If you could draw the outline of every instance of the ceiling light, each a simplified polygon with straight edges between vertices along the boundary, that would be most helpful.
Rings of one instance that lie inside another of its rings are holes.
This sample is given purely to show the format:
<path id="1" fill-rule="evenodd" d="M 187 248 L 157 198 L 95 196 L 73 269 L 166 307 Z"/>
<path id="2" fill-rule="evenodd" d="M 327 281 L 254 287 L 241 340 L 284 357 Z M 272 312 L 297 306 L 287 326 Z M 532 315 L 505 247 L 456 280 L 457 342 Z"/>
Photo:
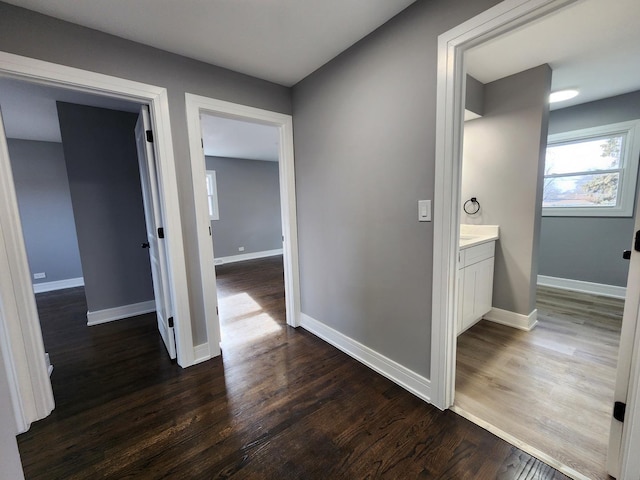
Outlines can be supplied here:
<path id="1" fill-rule="evenodd" d="M 549 97 L 549 102 L 554 103 L 563 101 L 571 99 L 575 97 L 579 94 L 578 90 L 572 89 L 562 90 L 551 93 Z"/>

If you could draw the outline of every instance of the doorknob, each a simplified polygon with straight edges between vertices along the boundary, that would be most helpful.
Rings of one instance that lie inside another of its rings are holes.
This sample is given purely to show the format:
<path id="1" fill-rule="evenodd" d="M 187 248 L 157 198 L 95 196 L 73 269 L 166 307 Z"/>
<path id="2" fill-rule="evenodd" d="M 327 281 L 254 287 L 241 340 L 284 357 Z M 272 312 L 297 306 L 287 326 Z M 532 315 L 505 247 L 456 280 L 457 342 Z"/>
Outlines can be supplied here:
<path id="1" fill-rule="evenodd" d="M 147 242 L 145 242 L 141 244 L 141 248 L 145 249 L 146 248 L 150 248 L 150 244 Z"/>
<path id="2" fill-rule="evenodd" d="M 622 255 L 623 259 L 628 260 L 630 260 L 632 251 L 628 250 L 624 250 Z"/>

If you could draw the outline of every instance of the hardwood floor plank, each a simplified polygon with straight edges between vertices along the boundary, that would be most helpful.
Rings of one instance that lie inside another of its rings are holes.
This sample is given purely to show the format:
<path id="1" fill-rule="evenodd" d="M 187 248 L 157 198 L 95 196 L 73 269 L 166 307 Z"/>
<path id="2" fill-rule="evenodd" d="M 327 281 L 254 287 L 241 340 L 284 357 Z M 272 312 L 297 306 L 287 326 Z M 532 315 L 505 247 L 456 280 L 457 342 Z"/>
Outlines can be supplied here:
<path id="1" fill-rule="evenodd" d="M 459 337 L 457 355 L 456 406 L 508 433 L 590 478 L 609 479 L 604 469 L 607 448 L 621 323 L 624 302 L 620 300 L 541 287 L 538 291 L 538 325 L 532 332 L 524 332 L 483 320 Z"/>
<path id="2" fill-rule="evenodd" d="M 285 325 L 282 258 L 276 257 L 217 267 L 222 327 L 222 357 L 183 370 L 168 359 L 152 314 L 87 328 L 86 307 L 82 288 L 37 295 L 45 344 L 55 366 L 52 379 L 57 406 L 53 413 L 19 437 L 19 446 L 27 479 L 270 479 L 364 479 L 368 478 L 413 479 L 567 478 L 451 411 L 443 413 L 302 329 L 294 329 Z"/>

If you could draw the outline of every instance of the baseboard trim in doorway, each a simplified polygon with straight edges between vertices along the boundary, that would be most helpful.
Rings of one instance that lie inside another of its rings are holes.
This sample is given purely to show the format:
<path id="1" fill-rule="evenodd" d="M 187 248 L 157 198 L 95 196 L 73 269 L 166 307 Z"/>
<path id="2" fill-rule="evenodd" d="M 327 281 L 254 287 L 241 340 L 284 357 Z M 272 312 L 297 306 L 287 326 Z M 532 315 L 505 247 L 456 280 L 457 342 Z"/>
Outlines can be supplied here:
<path id="1" fill-rule="evenodd" d="M 534 309 L 529 315 L 525 315 L 497 308 L 493 308 L 490 312 L 486 314 L 483 318 L 489 321 L 514 328 L 526 331 L 531 331 L 538 324 L 537 315 L 537 309 Z"/>
<path id="2" fill-rule="evenodd" d="M 431 403 L 431 384 L 430 380 L 403 366 L 366 346 L 311 317 L 303 313 L 300 316 L 300 326 L 306 330 L 330 344 L 397 384 L 426 402 Z"/>
<path id="3" fill-rule="evenodd" d="M 591 480 L 591 479 L 570 467 L 553 458 L 549 455 L 526 443 L 518 439 L 512 435 L 485 421 L 465 410 L 455 405 L 450 408 L 455 413 L 495 435 L 505 441 L 548 465 L 575 480 Z"/>
<path id="4" fill-rule="evenodd" d="M 209 347 L 209 342 L 197 345 L 194 348 L 194 365 L 208 360 L 212 358 Z"/>
<path id="5" fill-rule="evenodd" d="M 244 261 L 263 258 L 280 255 L 283 255 L 283 249 L 277 249 L 273 250 L 270 250 L 236 255 L 232 256 L 222 257 L 218 257 L 214 259 L 214 265 L 219 265 Z"/>
<path id="6" fill-rule="evenodd" d="M 35 294 L 77 287 L 84 286 L 84 279 L 85 278 L 81 277 L 67 279 L 33 284 L 33 290 Z"/>
<path id="7" fill-rule="evenodd" d="M 92 326 L 144 314 L 156 311 L 155 302 L 156 301 L 153 300 L 111 308 L 95 311 L 87 311 L 87 325 Z"/>
<path id="8" fill-rule="evenodd" d="M 537 284 L 541 286 L 551 287 L 566 290 L 620 299 L 626 299 L 626 287 L 625 287 L 589 282 L 542 275 L 537 275 Z"/>

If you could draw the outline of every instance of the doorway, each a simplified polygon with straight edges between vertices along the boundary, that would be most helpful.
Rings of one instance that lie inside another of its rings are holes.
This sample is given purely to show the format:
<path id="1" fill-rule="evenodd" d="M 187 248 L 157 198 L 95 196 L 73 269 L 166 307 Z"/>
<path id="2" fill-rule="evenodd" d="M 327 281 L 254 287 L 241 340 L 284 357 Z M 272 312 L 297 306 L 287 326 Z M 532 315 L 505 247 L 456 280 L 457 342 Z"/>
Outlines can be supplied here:
<path id="1" fill-rule="evenodd" d="M 622 191 L 610 190 L 605 201 L 596 185 L 614 187 L 620 173 L 601 174 L 595 167 L 618 165 L 628 174 L 621 183 L 634 185 L 640 146 L 634 147 L 635 132 L 620 132 L 625 115 L 635 115 L 620 108 L 619 104 L 631 103 L 637 92 L 569 106 L 559 103 L 550 106 L 548 147 L 540 146 L 540 137 L 548 141 L 541 108 L 548 99 L 548 71 L 545 65 L 497 79 L 486 78 L 477 59 L 485 54 L 482 46 L 468 51 L 469 71 L 486 82 L 483 117 L 465 122 L 462 177 L 462 201 L 477 195 L 479 212 L 461 212 L 461 230 L 487 224 L 500 224 L 500 239 L 496 242 L 494 295 L 484 319 L 458 337 L 455 411 L 479 418 L 591 478 L 607 478 L 606 463 L 624 301 L 601 296 L 617 290 L 610 283 L 626 284 L 629 263 L 620 256 L 633 236 L 634 217 L 610 216 L 625 204 Z M 536 271 L 555 281 L 554 288 L 536 287 Z M 511 87 L 523 81 L 528 85 L 527 94 L 512 95 Z M 525 315 L 535 320 L 533 325 L 509 322 Z M 541 226 L 541 239 L 535 255 L 536 224 Z M 601 123 L 614 120 L 619 123 L 604 128 Z M 506 153 L 517 144 L 519 155 Z M 568 281 L 575 276 L 592 282 Z M 518 41 L 508 35 L 502 43 Z M 590 121 L 589 130 L 576 131 Z M 542 199 L 536 187 L 543 183 Z M 549 36 L 554 28 L 544 27 Z M 539 175 L 544 169 L 545 181 Z"/>
<path id="2" fill-rule="evenodd" d="M 282 251 L 284 275 L 285 309 L 286 323 L 294 327 L 298 327 L 300 315 L 300 300 L 295 196 L 295 178 L 293 158 L 293 128 L 291 116 L 186 93 L 187 116 L 196 212 L 198 223 L 206 227 L 198 231 L 198 249 L 200 257 L 203 290 L 202 293 L 209 338 L 218 340 L 209 342 L 209 356 L 220 355 L 221 334 L 218 313 L 214 252 L 212 245 L 213 230 L 212 225 L 212 211 L 209 203 L 210 197 L 207 188 L 207 167 L 205 161 L 202 118 L 206 116 L 243 122 L 250 124 L 275 128 L 277 133 L 277 149 Z M 244 245 L 234 245 L 238 249 Z"/>
<path id="3" fill-rule="evenodd" d="M 3 130 L 0 134 L 0 163 L 3 198 L 0 208 L 0 222 L 4 235 L 2 253 L 7 262 L 6 275 L 0 290 L 3 306 L 14 314 L 3 317 L 4 323 L 2 327 L 7 333 L 9 348 L 5 360 L 10 374 L 10 393 L 14 403 L 18 430 L 26 431 L 31 423 L 48 415 L 53 408 L 53 396 L 44 357 L 44 351 L 30 275 L 19 218 L 15 192 L 11 177 L 6 139 Z M 185 320 L 189 318 L 189 311 L 183 244 L 177 202 L 178 198 L 170 130 L 166 117 L 168 106 L 166 90 L 152 86 L 9 54 L 1 53 L 0 58 L 0 74 L 7 77 L 51 85 L 149 104 L 154 130 L 161 132 L 156 146 L 158 165 L 162 180 L 163 203 L 167 214 L 167 227 L 177 233 L 169 244 L 175 317 L 179 332 L 178 362 L 182 367 L 193 364 L 193 345 L 190 322 Z"/>
<path id="4" fill-rule="evenodd" d="M 222 348 L 245 341 L 257 342 L 261 336 L 282 329 L 285 323 L 284 300 L 283 251 L 279 175 L 279 132 L 277 127 L 202 113 L 201 118 L 203 146 L 206 170 L 207 201 L 209 210 L 217 289 L 217 298 L 221 328 Z"/>
<path id="5" fill-rule="evenodd" d="M 459 238 L 458 213 L 461 208 L 459 185 L 462 138 L 462 106 L 464 79 L 464 62 L 462 52 L 485 41 L 489 35 L 493 38 L 500 33 L 516 28 L 566 6 L 569 2 L 511 2 L 507 1 L 440 37 L 440 50 L 439 113 L 436 154 L 436 191 L 435 202 L 443 207 L 435 215 L 437 223 L 435 229 L 433 335 L 432 340 L 432 383 L 435 404 L 447 409 L 453 402 L 456 351 L 455 338 L 455 255 Z M 625 466 L 633 462 L 629 455 L 632 450 L 627 442 L 634 435 L 628 432 L 624 437 L 621 462 L 623 472 L 632 472 Z M 638 306 L 625 309 L 625 318 L 631 321 L 631 339 L 626 347 L 637 348 L 637 340 L 633 340 Z M 629 401 L 633 400 L 636 389 L 632 374 Z M 634 425 L 625 422 L 624 429 L 633 432 Z M 629 384 L 628 369 L 626 374 L 622 373 L 624 383 Z M 623 331 L 628 323 L 623 322 Z M 625 389 L 624 400 L 628 398 Z M 637 363 L 632 368 L 638 369 Z"/>
<path id="6" fill-rule="evenodd" d="M 148 231 L 155 231 L 148 202 L 143 202 L 143 192 L 149 190 L 150 178 L 141 179 L 135 132 L 141 112 L 141 104 L 14 80 L 0 79 L 0 99 L 24 238 L 32 276 L 49 373 L 56 364 L 58 372 L 53 379 L 86 369 L 91 372 L 108 352 L 99 350 L 84 354 L 95 361 L 72 360 L 67 352 L 100 343 L 96 340 L 105 329 L 102 324 L 125 319 L 148 322 L 156 311 L 159 326 L 163 317 L 156 305 L 166 297 L 157 295 L 159 276 L 148 260 L 158 248 L 147 248 Z M 170 357 L 175 359 L 175 349 L 167 348 Z M 62 398 L 59 391 L 55 392 L 58 407 Z M 111 357 L 110 362 L 122 361 Z"/>

